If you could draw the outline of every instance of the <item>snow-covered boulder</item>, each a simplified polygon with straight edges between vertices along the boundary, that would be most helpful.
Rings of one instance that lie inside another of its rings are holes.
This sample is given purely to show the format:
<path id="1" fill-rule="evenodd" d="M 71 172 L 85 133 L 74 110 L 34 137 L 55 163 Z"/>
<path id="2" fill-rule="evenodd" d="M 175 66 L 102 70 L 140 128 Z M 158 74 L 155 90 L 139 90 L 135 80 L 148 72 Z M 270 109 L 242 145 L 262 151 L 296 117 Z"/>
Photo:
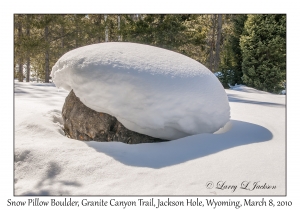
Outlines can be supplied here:
<path id="1" fill-rule="evenodd" d="M 64 128 L 65 134 L 71 138 L 80 140 L 89 141 L 89 140 L 106 142 L 111 141 L 116 141 L 131 144 L 160 142 L 164 140 L 137 133 L 133 131 L 127 129 L 114 117 L 108 114 L 95 111 L 91 109 L 84 105 L 74 93 L 72 90 L 66 98 L 62 111 L 62 116 L 64 123 Z"/>
<path id="2" fill-rule="evenodd" d="M 74 92 L 86 106 L 98 112 L 103 112 L 114 116 L 127 128 L 133 131 L 158 138 L 171 140 L 194 134 L 207 133 L 213 133 L 225 125 L 230 120 L 230 109 L 226 93 L 219 81 L 208 69 L 197 61 L 175 52 L 151 46 L 132 43 L 112 42 L 91 45 L 72 50 L 61 57 L 52 69 L 51 76 L 56 86 Z"/>

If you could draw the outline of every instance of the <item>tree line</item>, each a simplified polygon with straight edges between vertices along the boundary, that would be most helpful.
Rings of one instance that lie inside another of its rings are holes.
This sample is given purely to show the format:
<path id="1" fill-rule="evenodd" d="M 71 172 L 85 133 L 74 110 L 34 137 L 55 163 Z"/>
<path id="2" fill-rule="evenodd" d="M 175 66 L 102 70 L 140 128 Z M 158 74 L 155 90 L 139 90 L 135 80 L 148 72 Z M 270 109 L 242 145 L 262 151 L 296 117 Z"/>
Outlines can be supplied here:
<path id="1" fill-rule="evenodd" d="M 132 42 L 146 44 L 171 50 L 188 56 L 200 62 L 216 74 L 225 88 L 229 85 L 242 84 L 262 90 L 272 92 L 277 92 L 284 88 L 286 67 L 286 15 L 278 14 L 271 14 L 265 15 L 261 14 L 253 15 L 238 14 L 232 15 L 226 14 L 97 14 L 14 14 L 14 77 L 22 82 L 25 78 L 27 83 L 33 79 L 46 83 L 51 81 L 50 74 L 52 67 L 61 56 L 70 50 L 87 45 L 105 42 Z"/>

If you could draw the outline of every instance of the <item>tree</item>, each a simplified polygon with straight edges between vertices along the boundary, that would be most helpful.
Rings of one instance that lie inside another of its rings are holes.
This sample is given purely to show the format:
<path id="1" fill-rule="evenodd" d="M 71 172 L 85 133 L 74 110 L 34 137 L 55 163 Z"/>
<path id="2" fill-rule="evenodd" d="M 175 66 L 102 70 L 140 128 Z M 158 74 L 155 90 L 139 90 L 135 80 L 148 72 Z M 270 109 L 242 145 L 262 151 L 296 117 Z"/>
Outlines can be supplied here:
<path id="1" fill-rule="evenodd" d="M 244 25 L 247 19 L 247 15 L 241 14 L 237 15 L 233 15 L 232 22 L 233 26 L 232 33 L 233 31 L 232 37 L 231 35 L 229 41 L 231 48 L 231 52 L 233 53 L 232 60 L 230 67 L 233 71 L 233 80 L 231 84 L 232 85 L 237 84 L 241 84 L 243 83 L 242 78 L 243 74 L 242 67 L 242 52 L 240 44 L 240 37 L 243 35 L 244 31 Z"/>
<path id="2" fill-rule="evenodd" d="M 211 71 L 215 71 L 213 70 L 214 68 L 214 59 L 215 43 L 215 35 L 216 23 L 217 23 L 216 19 L 217 15 L 211 15 L 211 19 L 212 27 L 211 25 L 212 30 L 211 28 L 210 44 L 209 57 L 209 62 L 208 67 Z"/>
<path id="3" fill-rule="evenodd" d="M 184 41 L 179 48 L 179 52 L 192 58 L 202 63 L 207 66 L 209 66 L 209 62 L 210 44 L 211 38 L 210 40 L 211 20 L 210 15 L 198 15 L 192 14 L 194 15 L 181 15 L 181 18 L 186 29 L 182 32 Z"/>
<path id="4" fill-rule="evenodd" d="M 247 19 L 247 15 L 240 14 L 238 15 L 224 15 L 224 21 L 223 19 L 224 25 L 222 35 L 223 40 L 222 47 L 220 54 L 220 66 L 218 71 L 220 71 L 219 78 L 224 87 L 226 88 L 230 87 L 228 85 L 242 84 L 242 54 L 240 44 L 240 38 L 243 33 L 244 29 L 244 23 Z"/>
<path id="5" fill-rule="evenodd" d="M 108 23 L 107 16 L 109 15 L 104 15 L 105 27 L 105 42 L 108 42 L 109 38 L 109 34 L 108 25 L 107 21 Z"/>
<path id="6" fill-rule="evenodd" d="M 128 15 L 124 16 L 125 21 L 122 21 L 121 27 L 122 39 L 124 41 L 134 42 L 146 44 L 155 46 L 179 52 L 179 47 L 183 45 L 185 41 L 184 32 L 186 28 L 183 20 L 181 15 L 167 15 L 161 14 L 159 15 L 140 15 L 136 16 Z"/>
<path id="7" fill-rule="evenodd" d="M 120 30 L 121 20 L 121 15 L 117 15 L 117 20 L 118 34 L 118 41 L 122 41 L 122 38 L 120 34 Z"/>
<path id="8" fill-rule="evenodd" d="M 241 36 L 240 42 L 243 59 L 242 63 L 243 77 L 242 76 L 243 81 L 246 85 L 260 90 L 272 92 L 277 92 L 284 87 L 282 87 L 286 74 L 286 15 L 275 14 L 277 15 L 248 15 L 248 18 L 245 24 L 245 35 Z"/>
<path id="9" fill-rule="evenodd" d="M 269 30 L 270 21 L 261 22 L 257 28 L 251 28 L 249 22 L 246 30 L 245 22 L 248 16 L 244 15 L 184 14 L 144 14 L 118 15 L 111 14 L 107 15 L 101 14 L 66 14 L 62 15 L 52 14 L 31 14 L 15 14 L 14 59 L 14 76 L 23 82 L 23 66 L 27 66 L 26 81 L 29 81 L 31 75 L 41 81 L 50 82 L 49 76 L 51 68 L 60 57 L 65 53 L 78 47 L 108 41 L 117 42 L 115 41 L 133 42 L 155 46 L 178 52 L 194 59 L 204 64 L 213 72 L 221 72 L 222 77 L 220 79 L 225 88 L 229 84 L 240 84 L 245 82 L 251 86 L 251 81 L 254 80 L 251 75 L 251 68 L 247 67 L 250 58 L 261 59 L 261 57 L 250 56 L 251 50 L 258 49 L 256 45 L 260 43 L 256 37 L 261 37 L 261 35 L 256 35 L 262 32 L 261 28 L 265 28 Z M 268 59 L 273 59 L 276 49 L 272 53 L 268 52 L 267 55 Z M 281 37 L 285 36 L 285 25 L 281 30 Z M 262 47 L 266 41 L 261 41 L 260 52 L 262 54 Z M 285 56 L 285 48 L 279 47 L 283 55 Z M 254 83 L 261 84 L 262 82 L 256 78 Z M 272 29 L 278 32 L 276 24 Z M 275 19 L 280 17 L 283 15 L 277 15 Z M 274 49 L 269 46 L 265 48 Z M 244 77 L 242 72 L 246 72 Z M 273 41 L 277 46 L 277 42 Z M 257 64 L 254 68 L 258 68 Z M 268 68 L 271 68 L 268 63 Z M 241 46 L 244 47 L 242 51 Z M 243 82 L 241 78 L 243 75 Z"/>
<path id="10" fill-rule="evenodd" d="M 104 42 L 105 38 L 105 37 L 104 15 L 100 14 L 91 14 L 87 16 L 87 22 L 86 24 L 88 29 L 87 30 L 87 35 L 90 42 L 88 40 L 88 43 L 99 43 Z"/>
<path id="11" fill-rule="evenodd" d="M 16 53 L 15 59 L 17 59 L 18 65 L 18 73 L 17 71 L 18 76 L 18 80 L 19 82 L 23 82 L 24 75 L 23 74 L 23 60 L 24 56 L 23 41 L 23 30 L 22 24 L 23 26 L 24 16 L 20 14 L 15 16 L 15 27 L 16 31 L 15 36 L 16 34 L 15 43 L 15 55 Z"/>
<path id="12" fill-rule="evenodd" d="M 44 30 L 44 37 L 46 45 L 45 50 L 45 82 L 48 83 L 49 83 L 49 73 L 50 75 L 49 68 L 49 47 L 47 41 L 48 43 L 49 32 L 49 28 L 48 24 L 46 24 Z"/>
<path id="13" fill-rule="evenodd" d="M 219 70 L 220 56 L 220 47 L 221 43 L 222 27 L 222 16 L 220 13 L 218 16 L 217 33 L 216 51 L 216 55 L 215 64 L 215 71 L 218 71 Z"/>
<path id="14" fill-rule="evenodd" d="M 202 57 L 201 62 L 207 66 L 212 72 L 216 72 L 220 71 L 219 67 L 220 63 L 220 58 L 223 46 L 223 40 L 222 42 L 223 35 L 222 28 L 224 15 L 218 14 L 213 14 L 209 15 L 199 15 L 201 21 L 197 24 L 200 24 L 201 31 L 197 32 L 203 34 L 206 40 L 206 44 L 202 50 L 203 52 L 198 55 Z"/>
<path id="15" fill-rule="evenodd" d="M 27 48 L 27 53 L 26 53 L 27 58 L 26 61 L 27 59 L 26 66 L 26 82 L 29 82 L 30 80 L 30 50 L 31 49 Z M 26 20 L 26 35 L 28 40 L 30 40 L 30 20 L 31 16 L 29 15 L 27 15 Z"/>
<path id="16" fill-rule="evenodd" d="M 24 78 L 23 73 L 23 58 L 20 54 L 19 61 L 19 65 L 18 80 L 19 82 L 23 82 L 23 76 Z M 18 30 L 19 39 L 21 40 L 22 34 L 22 23 L 19 23 Z"/>

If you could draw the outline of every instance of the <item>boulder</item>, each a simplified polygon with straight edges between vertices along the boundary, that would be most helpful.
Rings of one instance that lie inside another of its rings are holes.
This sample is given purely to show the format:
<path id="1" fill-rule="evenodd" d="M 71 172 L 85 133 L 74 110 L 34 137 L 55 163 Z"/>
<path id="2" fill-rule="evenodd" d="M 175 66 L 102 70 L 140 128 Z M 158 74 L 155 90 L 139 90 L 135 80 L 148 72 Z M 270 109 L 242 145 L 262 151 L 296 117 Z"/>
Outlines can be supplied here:
<path id="1" fill-rule="evenodd" d="M 124 42 L 107 42 L 82 47 L 72 50 L 61 57 L 52 68 L 51 76 L 56 87 L 75 92 L 76 96 L 88 107 L 98 112 L 103 112 L 116 117 L 120 123 L 130 130 L 142 134 L 162 139 L 173 140 L 203 133 L 213 133 L 225 126 L 230 119 L 230 108 L 227 95 L 222 85 L 214 74 L 202 64 L 184 55 L 164 49 L 147 45 Z"/>
<path id="2" fill-rule="evenodd" d="M 64 132 L 69 138 L 86 141 L 94 141 L 107 142 L 114 141 L 126 143 L 130 144 L 145 143 L 159 142 L 166 141 L 161 139 L 152 137 L 129 130 L 122 125 L 115 117 L 105 113 L 95 111 L 85 106 L 75 94 L 73 90 L 72 90 L 66 98 L 62 111 L 62 115 L 64 122 Z"/>

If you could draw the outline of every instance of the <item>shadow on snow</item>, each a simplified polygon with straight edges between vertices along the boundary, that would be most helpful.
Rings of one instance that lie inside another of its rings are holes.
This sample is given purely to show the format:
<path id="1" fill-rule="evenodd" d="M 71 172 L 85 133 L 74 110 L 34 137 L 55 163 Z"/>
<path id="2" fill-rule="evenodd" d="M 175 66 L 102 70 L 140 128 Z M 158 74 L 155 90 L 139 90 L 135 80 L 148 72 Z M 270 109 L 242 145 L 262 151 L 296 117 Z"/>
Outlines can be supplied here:
<path id="1" fill-rule="evenodd" d="M 72 193 L 68 192 L 70 191 L 64 190 L 64 186 L 77 187 L 81 186 L 81 184 L 77 182 L 73 181 L 69 181 L 65 180 L 61 181 L 57 181 L 56 178 L 62 171 L 62 169 L 57 163 L 52 161 L 48 164 L 45 178 L 37 183 L 35 187 L 35 190 L 25 193 L 22 195 L 29 196 L 39 196 L 58 195 L 62 196 L 63 195 L 68 195 Z M 59 184 L 61 190 L 58 192 L 54 194 L 51 191 L 51 189 L 46 189 L 44 188 L 51 186 Z"/>
<path id="2" fill-rule="evenodd" d="M 260 105 L 276 107 L 285 107 L 285 105 L 284 104 L 268 102 L 259 101 L 255 101 L 246 99 L 242 99 L 241 97 L 236 97 L 235 95 L 231 94 L 227 94 L 228 96 L 229 103 L 230 102 L 247 103 Z"/>
<path id="3" fill-rule="evenodd" d="M 231 120 L 232 128 L 228 132 L 220 134 L 201 134 L 187 137 L 180 139 L 167 142 L 155 143 L 150 143 L 130 145 L 118 142 L 84 142 L 89 146 L 95 149 L 96 151 L 104 153 L 112 157 L 116 160 L 126 165 L 141 167 L 158 168 L 162 168 L 182 163 L 191 160 L 199 158 L 239 146 L 256 143 L 264 142 L 272 139 L 273 137 L 272 133 L 267 129 L 261 126 L 254 124 L 235 120 Z"/>

